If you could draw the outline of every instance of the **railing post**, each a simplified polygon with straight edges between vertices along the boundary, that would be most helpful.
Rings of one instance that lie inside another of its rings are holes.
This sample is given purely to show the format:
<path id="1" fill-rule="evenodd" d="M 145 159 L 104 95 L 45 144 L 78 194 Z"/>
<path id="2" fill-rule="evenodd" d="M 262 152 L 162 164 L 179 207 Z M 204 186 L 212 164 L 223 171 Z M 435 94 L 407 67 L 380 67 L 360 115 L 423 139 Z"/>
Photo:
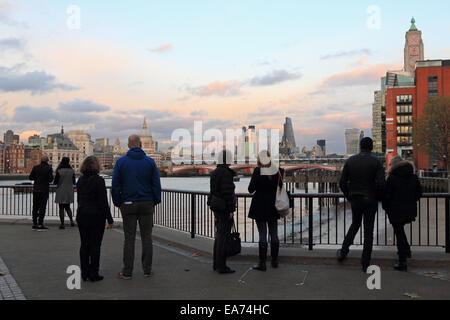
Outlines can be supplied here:
<path id="1" fill-rule="evenodd" d="M 194 239 L 196 234 L 196 228 L 195 230 L 196 222 L 196 218 L 195 220 L 196 214 L 196 200 L 195 193 L 192 193 L 191 196 L 191 238 Z"/>
<path id="2" fill-rule="evenodd" d="M 311 196 L 308 200 L 309 218 L 309 225 L 308 232 L 309 230 L 308 241 L 308 245 L 309 251 L 312 251 L 313 249 L 313 199 Z"/>
<path id="3" fill-rule="evenodd" d="M 445 229 L 446 247 L 446 253 L 450 253 L 450 198 L 447 196 L 445 199 Z"/>

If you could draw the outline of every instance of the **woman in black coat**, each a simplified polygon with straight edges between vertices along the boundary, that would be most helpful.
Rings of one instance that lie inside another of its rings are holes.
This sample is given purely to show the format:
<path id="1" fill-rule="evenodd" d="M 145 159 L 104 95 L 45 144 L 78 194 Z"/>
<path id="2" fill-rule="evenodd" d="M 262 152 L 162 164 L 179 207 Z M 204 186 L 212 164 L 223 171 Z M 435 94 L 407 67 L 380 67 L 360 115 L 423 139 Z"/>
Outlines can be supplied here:
<path id="1" fill-rule="evenodd" d="M 392 158 L 385 188 L 385 194 L 383 202 L 383 208 L 386 212 L 393 227 L 395 235 L 397 239 L 397 244 L 399 259 L 399 263 L 394 266 L 395 270 L 407 271 L 407 258 L 411 256 L 410 246 L 405 233 L 404 226 L 415 221 L 417 214 L 417 201 L 419 201 L 422 195 L 422 189 L 418 178 L 414 173 L 414 166 L 409 162 L 404 160 L 399 156 Z"/>
<path id="2" fill-rule="evenodd" d="M 106 221 L 108 229 L 112 228 L 114 222 L 110 210 L 107 198 L 107 193 L 104 179 L 99 176 L 100 166 L 97 157 L 90 156 L 84 160 L 80 170 L 83 175 L 77 182 L 77 198 L 78 202 L 77 221 L 81 240 L 80 255 L 82 278 L 85 281 L 89 279 L 93 282 L 103 280 L 103 276 L 99 276 L 101 245 L 105 229 Z"/>
<path id="3" fill-rule="evenodd" d="M 272 267 L 277 268 L 278 266 L 279 241 L 278 234 L 278 222 L 280 216 L 275 206 L 276 196 L 278 186 L 282 186 L 283 180 L 284 170 L 274 167 L 268 151 L 262 151 L 258 156 L 258 166 L 254 172 L 249 185 L 248 190 L 253 195 L 249 213 L 249 218 L 254 219 L 256 222 L 259 234 L 259 264 L 254 267 L 255 270 L 266 271 L 266 262 L 268 246 L 268 242 L 267 231 L 269 231 L 271 248 L 271 253 Z"/>
<path id="4" fill-rule="evenodd" d="M 227 274 L 236 272 L 226 265 L 226 241 L 231 233 L 231 229 L 234 221 L 234 213 L 236 209 L 236 203 L 234 177 L 236 174 L 229 166 L 232 160 L 232 153 L 225 150 L 218 154 L 218 164 L 216 169 L 211 173 L 210 182 L 210 191 L 211 195 L 208 201 L 209 205 L 214 212 L 216 229 L 213 253 L 213 270 L 223 274 Z"/>

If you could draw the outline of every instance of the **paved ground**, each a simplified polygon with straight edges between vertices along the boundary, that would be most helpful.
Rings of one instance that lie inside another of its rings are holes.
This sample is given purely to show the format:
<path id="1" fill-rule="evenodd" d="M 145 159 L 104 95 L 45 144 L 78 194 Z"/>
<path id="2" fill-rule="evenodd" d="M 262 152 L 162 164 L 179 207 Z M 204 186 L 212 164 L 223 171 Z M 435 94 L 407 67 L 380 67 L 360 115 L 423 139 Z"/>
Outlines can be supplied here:
<path id="1" fill-rule="evenodd" d="M 68 290 L 66 286 L 67 277 L 66 270 L 69 265 L 78 265 L 79 236 L 76 229 L 58 230 L 54 228 L 48 232 L 33 232 L 28 225 L 10 225 L 0 224 L 0 255 L 8 269 L 8 275 L 16 281 L 26 299 L 141 299 L 196 300 L 253 299 L 258 300 L 275 299 L 401 299 L 450 299 L 450 267 L 426 268 L 413 268 L 407 273 L 398 272 L 387 266 L 382 268 L 381 283 L 381 290 L 368 290 L 366 284 L 369 275 L 362 273 L 359 267 L 354 265 L 313 265 L 282 264 L 278 270 L 269 269 L 266 273 L 248 270 L 254 261 L 232 260 L 228 264 L 238 271 L 232 275 L 218 275 L 212 271 L 210 258 L 206 256 L 193 256 L 194 251 L 176 248 L 165 242 L 156 242 L 154 256 L 154 274 L 152 278 L 145 279 L 139 264 L 140 244 L 136 244 L 136 270 L 132 280 L 126 281 L 118 279 L 117 274 L 121 269 L 122 247 L 123 236 L 120 229 L 106 232 L 102 250 L 102 270 L 105 280 L 99 283 L 82 283 L 82 290 Z"/>

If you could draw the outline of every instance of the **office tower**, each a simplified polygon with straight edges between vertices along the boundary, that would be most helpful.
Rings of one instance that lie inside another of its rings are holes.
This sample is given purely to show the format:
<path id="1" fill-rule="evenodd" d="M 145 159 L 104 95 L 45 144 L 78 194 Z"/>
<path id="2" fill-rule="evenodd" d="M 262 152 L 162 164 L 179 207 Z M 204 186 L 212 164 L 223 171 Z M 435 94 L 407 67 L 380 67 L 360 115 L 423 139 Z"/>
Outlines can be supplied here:
<path id="1" fill-rule="evenodd" d="M 346 154 L 349 156 L 354 155 L 359 153 L 359 148 L 360 142 L 364 137 L 364 132 L 359 129 L 353 128 L 355 129 L 346 129 L 345 132 L 346 150 Z"/>

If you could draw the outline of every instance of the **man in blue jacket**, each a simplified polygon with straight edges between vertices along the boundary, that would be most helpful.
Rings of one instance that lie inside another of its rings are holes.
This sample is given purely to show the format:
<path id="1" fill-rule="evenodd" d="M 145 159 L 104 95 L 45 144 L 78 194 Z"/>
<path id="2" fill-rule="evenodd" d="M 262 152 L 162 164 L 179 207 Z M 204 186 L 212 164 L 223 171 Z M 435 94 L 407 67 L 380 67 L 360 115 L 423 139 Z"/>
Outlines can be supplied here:
<path id="1" fill-rule="evenodd" d="M 159 171 L 154 160 L 146 155 L 142 148 L 142 143 L 138 135 L 133 135 L 129 137 L 128 144 L 129 150 L 127 154 L 119 159 L 115 165 L 112 183 L 112 194 L 114 205 L 120 208 L 122 215 L 125 238 L 124 247 L 123 262 L 124 266 L 119 275 L 121 279 L 131 279 L 133 271 L 134 261 L 135 242 L 137 223 L 139 222 L 140 231 L 142 243 L 142 264 L 145 277 L 149 277 L 152 272 L 152 262 L 153 252 L 152 239 L 153 217 L 155 206 L 161 202 L 161 188 Z"/>

